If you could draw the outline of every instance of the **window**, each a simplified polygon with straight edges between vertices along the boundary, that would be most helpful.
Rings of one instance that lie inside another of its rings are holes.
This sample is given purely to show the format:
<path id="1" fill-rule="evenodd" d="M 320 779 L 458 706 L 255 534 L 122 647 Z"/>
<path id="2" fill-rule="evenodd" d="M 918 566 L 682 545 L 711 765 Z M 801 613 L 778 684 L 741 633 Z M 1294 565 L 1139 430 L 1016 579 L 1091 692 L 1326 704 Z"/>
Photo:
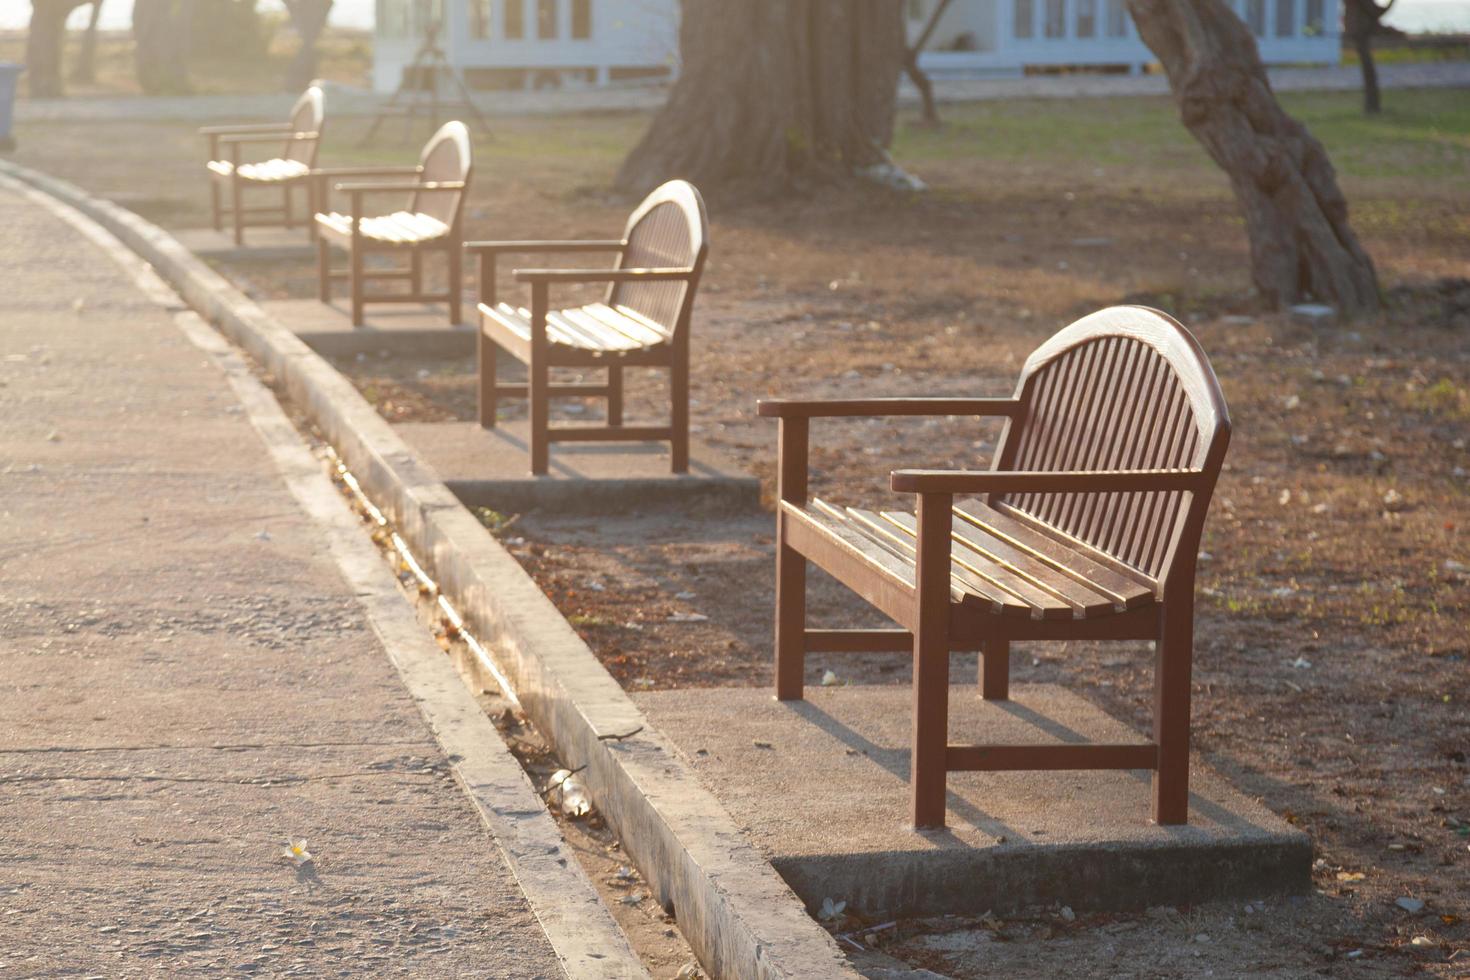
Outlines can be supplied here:
<path id="1" fill-rule="evenodd" d="M 559 13 L 557 0 L 537 0 L 537 38 L 545 40 L 558 38 L 559 33 Z"/>
<path id="2" fill-rule="evenodd" d="M 1324 32 L 1324 0 L 1306 0 L 1305 7 L 1305 20 L 1303 33 L 1308 36 L 1321 36 Z"/>
<path id="3" fill-rule="evenodd" d="M 1077 8 L 1076 36 L 1080 38 L 1090 38 L 1096 35 L 1097 16 L 1096 5 L 1097 0 L 1076 0 Z"/>
<path id="4" fill-rule="evenodd" d="M 524 0 L 505 0 L 504 9 L 504 27 L 503 38 L 508 39 L 523 39 L 525 35 L 525 27 Z"/>
<path id="5" fill-rule="evenodd" d="M 1124 0 L 1107 0 L 1106 35 L 1115 38 L 1125 37 L 1127 33 L 1127 21 Z"/>
<path id="6" fill-rule="evenodd" d="M 478 40 L 483 40 L 491 37 L 492 11 L 492 0 L 469 0 L 469 29 L 471 37 Z"/>
<path id="7" fill-rule="evenodd" d="M 1065 14 L 1066 0 L 1045 0 L 1045 14 L 1044 35 L 1049 38 L 1059 38 L 1065 36 Z"/>
<path id="8" fill-rule="evenodd" d="M 1246 0 L 1245 18 L 1250 29 L 1256 37 L 1265 37 L 1265 0 Z"/>
<path id="9" fill-rule="evenodd" d="M 571 36 L 575 39 L 589 39 L 592 34 L 592 21 L 591 0 L 572 0 L 572 13 Z"/>
<path id="10" fill-rule="evenodd" d="M 1014 0 L 1014 11 L 1013 32 L 1015 37 L 1021 39 L 1031 39 L 1034 35 L 1034 5 L 1033 0 Z"/>
<path id="11" fill-rule="evenodd" d="M 1292 37 L 1295 33 L 1296 6 L 1294 0 L 1276 0 L 1276 19 L 1275 32 L 1278 37 Z"/>

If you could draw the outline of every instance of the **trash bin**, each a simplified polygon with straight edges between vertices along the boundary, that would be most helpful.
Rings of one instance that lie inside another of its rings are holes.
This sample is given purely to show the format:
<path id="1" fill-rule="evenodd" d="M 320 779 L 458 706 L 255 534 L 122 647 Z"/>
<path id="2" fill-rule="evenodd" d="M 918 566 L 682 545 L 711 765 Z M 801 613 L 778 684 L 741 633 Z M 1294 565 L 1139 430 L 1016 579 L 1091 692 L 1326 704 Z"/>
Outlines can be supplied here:
<path id="1" fill-rule="evenodd" d="M 17 91 L 19 77 L 26 67 L 22 64 L 7 62 L 0 62 L 0 151 L 14 150 L 15 142 L 12 132 L 14 99 Z"/>

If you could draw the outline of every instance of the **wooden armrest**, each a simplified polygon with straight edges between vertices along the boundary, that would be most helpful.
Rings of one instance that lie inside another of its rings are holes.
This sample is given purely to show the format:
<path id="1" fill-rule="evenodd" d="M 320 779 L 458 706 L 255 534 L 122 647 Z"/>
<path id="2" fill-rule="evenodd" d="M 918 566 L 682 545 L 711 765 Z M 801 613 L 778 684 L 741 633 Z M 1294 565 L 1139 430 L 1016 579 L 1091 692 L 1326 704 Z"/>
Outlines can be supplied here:
<path id="1" fill-rule="evenodd" d="M 495 254 L 499 253 L 620 252 L 626 247 L 626 242 L 621 240 L 590 240 L 578 241 L 530 240 L 528 241 L 478 241 L 465 243 L 464 248 L 470 252 Z"/>
<path id="2" fill-rule="evenodd" d="M 1064 471 L 1004 471 L 896 470 L 891 475 L 891 487 L 895 492 L 956 494 L 963 493 L 1049 493 L 1198 491 L 1206 486 L 1206 474 L 1200 470 L 1164 469 L 1156 470 Z"/>
<path id="3" fill-rule="evenodd" d="M 647 281 L 679 281 L 689 279 L 695 270 L 688 268 L 637 268 L 613 270 L 583 269 L 534 269 L 516 270 L 512 273 L 518 281 L 533 283 L 575 283 Z"/>
<path id="4" fill-rule="evenodd" d="M 377 192 L 408 191 L 441 191 L 464 190 L 465 184 L 461 181 L 434 181 L 420 182 L 378 182 L 342 183 L 334 185 L 335 190 L 352 194 L 359 194 Z"/>
<path id="5" fill-rule="evenodd" d="M 265 123 L 258 124 L 223 125 L 203 127 L 198 130 L 199 135 L 208 136 L 223 136 L 229 134 L 272 133 L 285 133 L 291 131 L 292 127 L 290 123 Z"/>
<path id="6" fill-rule="evenodd" d="M 991 398 L 934 397 L 930 398 L 886 398 L 819 400 L 760 399 L 757 403 L 757 415 L 764 417 L 793 418 L 887 416 L 997 416 L 1014 417 L 1020 413 L 1021 404 L 1018 400 L 1006 398 Z"/>
<path id="7" fill-rule="evenodd" d="M 217 140 L 221 145 L 236 144 L 278 142 L 282 140 L 293 141 L 303 141 L 316 140 L 320 138 L 320 134 L 316 132 L 298 132 L 284 131 L 277 133 L 226 135 L 222 136 Z"/>

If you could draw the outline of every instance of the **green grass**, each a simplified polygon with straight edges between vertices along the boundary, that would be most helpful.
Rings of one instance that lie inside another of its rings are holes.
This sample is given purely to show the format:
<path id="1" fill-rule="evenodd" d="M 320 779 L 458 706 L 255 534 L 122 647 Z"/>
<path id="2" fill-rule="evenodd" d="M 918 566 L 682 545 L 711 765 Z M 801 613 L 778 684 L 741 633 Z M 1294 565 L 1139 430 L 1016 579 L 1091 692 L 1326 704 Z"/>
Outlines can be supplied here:
<path id="1" fill-rule="evenodd" d="M 1173 102 L 1167 98 L 1120 97 L 1114 98 L 967 103 L 942 107 L 943 128 L 934 130 L 901 124 L 893 152 L 900 161 L 922 172 L 925 163 L 972 161 L 1053 167 L 1126 168 L 1131 171 L 1171 171 L 1182 173 L 1213 168 L 1209 159 L 1180 123 Z M 1336 167 L 1343 176 L 1367 178 L 1449 178 L 1470 176 L 1470 99 L 1460 90 L 1388 90 L 1383 114 L 1371 119 L 1362 115 L 1358 92 L 1282 94 L 1283 106 L 1325 144 Z M 911 123 L 914 117 L 906 111 L 902 122 Z"/>

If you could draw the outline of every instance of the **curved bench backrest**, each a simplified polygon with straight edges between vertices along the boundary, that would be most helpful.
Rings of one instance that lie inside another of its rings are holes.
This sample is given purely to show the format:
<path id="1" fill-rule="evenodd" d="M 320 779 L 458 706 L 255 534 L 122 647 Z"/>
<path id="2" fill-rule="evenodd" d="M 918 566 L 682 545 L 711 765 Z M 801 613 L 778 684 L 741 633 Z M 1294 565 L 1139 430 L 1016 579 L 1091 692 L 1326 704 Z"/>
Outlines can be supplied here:
<path id="1" fill-rule="evenodd" d="M 683 339 L 708 249 L 708 221 L 704 202 L 697 189 L 687 181 L 673 180 L 655 189 L 630 216 L 624 235 L 626 243 L 618 268 L 679 268 L 693 270 L 689 281 L 615 283 L 609 290 L 607 304 L 615 308 L 624 308 L 657 325 L 671 338 Z"/>
<path id="2" fill-rule="evenodd" d="M 1157 492 L 996 495 L 991 505 L 1085 545 L 1159 584 L 1169 578 L 1177 554 L 1192 565 L 1210 495 L 1229 441 L 1230 421 L 1220 385 L 1200 345 L 1184 327 L 1165 313 L 1141 307 L 1112 307 L 1083 318 L 1058 333 L 1029 357 L 1022 371 L 1017 393 L 1025 413 L 1008 424 L 994 463 L 997 470 L 1063 470 L 1198 469 L 1207 473 L 1205 492 Z"/>
<path id="3" fill-rule="evenodd" d="M 288 122 L 293 133 L 321 133 L 324 122 L 324 91 L 317 85 L 313 84 L 301 95 L 293 106 Z M 301 162 L 315 168 L 320 139 L 305 140 L 288 140 L 283 153 L 283 159 Z"/>
<path id="4" fill-rule="evenodd" d="M 421 173 L 420 180 L 424 182 L 464 182 L 466 190 L 416 191 L 411 198 L 408 209 L 412 213 L 423 213 L 454 227 L 458 221 L 472 171 L 472 146 L 467 127 L 460 121 L 452 121 L 443 125 L 426 143 L 420 158 Z"/>

